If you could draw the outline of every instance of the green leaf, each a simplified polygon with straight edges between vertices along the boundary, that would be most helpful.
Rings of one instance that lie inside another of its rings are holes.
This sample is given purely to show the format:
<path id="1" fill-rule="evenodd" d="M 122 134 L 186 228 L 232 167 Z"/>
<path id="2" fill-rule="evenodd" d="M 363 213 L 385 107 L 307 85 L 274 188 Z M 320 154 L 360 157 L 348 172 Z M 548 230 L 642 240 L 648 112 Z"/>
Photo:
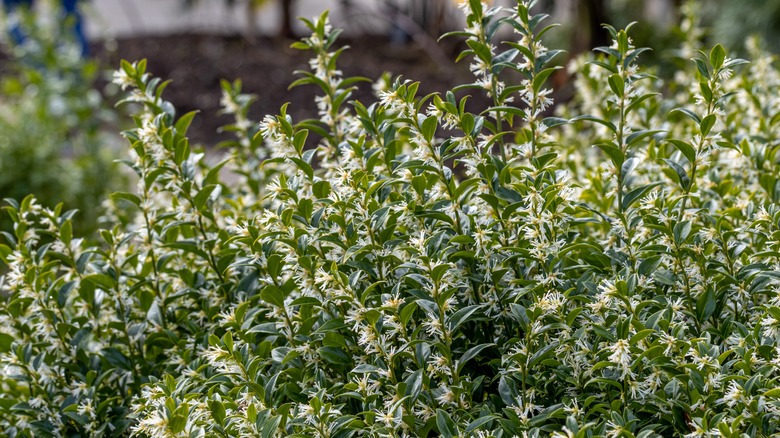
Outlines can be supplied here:
<path id="1" fill-rule="evenodd" d="M 589 115 L 582 115 L 573 118 L 568 121 L 572 122 L 583 121 L 588 121 L 600 124 L 608 128 L 611 132 L 616 133 L 618 128 L 612 123 L 606 120 L 604 120 L 595 116 Z"/>
<path id="2" fill-rule="evenodd" d="M 114 288 L 115 282 L 113 278 L 105 274 L 96 273 L 98 274 L 93 274 L 84 277 L 82 281 L 87 281 L 93 283 L 93 285 L 104 290 L 110 290 Z"/>
<path id="3" fill-rule="evenodd" d="M 613 366 L 616 364 L 614 362 L 606 361 L 600 361 L 595 364 L 590 368 L 590 372 L 593 373 L 596 371 Z"/>
<path id="4" fill-rule="evenodd" d="M 700 124 L 701 120 L 699 116 L 692 112 L 692 111 L 685 108 L 676 108 L 671 111 L 671 113 L 678 112 L 683 114 L 694 121 L 698 124 Z"/>
<path id="5" fill-rule="evenodd" d="M 662 184 L 661 182 L 657 182 L 645 185 L 636 188 L 632 190 L 624 196 L 621 207 L 623 211 L 628 210 L 633 204 L 635 202 L 643 197 L 652 189 Z"/>
<path id="6" fill-rule="evenodd" d="M 505 67 L 521 52 L 517 49 L 513 48 L 500 53 L 495 56 L 492 61 L 493 66 L 492 70 L 492 74 L 496 75 L 500 74 L 504 67 Z"/>
<path id="7" fill-rule="evenodd" d="M 350 372 L 358 374 L 377 373 L 383 372 L 384 371 L 380 368 L 372 365 L 366 364 L 361 364 L 357 366 Z"/>
<path id="8" fill-rule="evenodd" d="M 234 350 L 234 345 L 233 336 L 232 334 L 229 330 L 222 338 L 222 342 L 225 346 L 226 350 L 231 354 L 233 354 Z"/>
<path id="9" fill-rule="evenodd" d="M 281 255 L 277 254 L 272 254 L 268 256 L 266 265 L 268 274 L 273 280 L 279 277 L 285 264 L 284 259 Z"/>
<path id="10" fill-rule="evenodd" d="M 675 286 L 677 278 L 675 274 L 668 270 L 664 269 L 660 269 L 653 273 L 653 280 L 664 285 L 671 286 Z"/>
<path id="11" fill-rule="evenodd" d="M 487 348 L 491 347 L 496 345 L 493 343 L 489 343 L 485 344 L 481 344 L 471 348 L 468 350 L 460 357 L 457 368 L 458 373 L 460 373 L 465 364 L 469 361 L 474 358 L 480 353 Z"/>
<path id="12" fill-rule="evenodd" d="M 172 433 L 177 434 L 182 433 L 187 423 L 187 417 L 185 412 L 180 412 L 180 408 L 175 410 L 175 414 L 171 415 L 168 421 L 168 427 Z"/>
<path id="13" fill-rule="evenodd" d="M 423 380 L 422 369 L 419 369 L 409 375 L 404 382 L 406 385 L 406 389 L 405 396 L 409 396 L 414 402 L 420 394 L 422 390 L 423 384 Z"/>
<path id="14" fill-rule="evenodd" d="M 764 397 L 775 398 L 779 398 L 780 400 L 780 388 L 773 388 L 766 391 L 762 394 Z"/>
<path id="15" fill-rule="evenodd" d="M 224 423 L 226 416 L 226 410 L 222 402 L 218 400 L 210 400 L 208 403 L 210 410 L 212 414 L 212 418 L 216 421 L 216 423 L 220 425 L 224 425 Z"/>
<path id="16" fill-rule="evenodd" d="M 716 309 L 716 299 L 715 292 L 710 288 L 709 288 L 698 298 L 696 306 L 696 312 L 698 320 L 702 323 L 706 321 L 712 316 Z"/>
<path id="17" fill-rule="evenodd" d="M 629 343 L 629 344 L 633 346 L 651 334 L 655 332 L 655 330 L 653 329 L 646 329 L 638 332 L 630 338 Z"/>
<path id="18" fill-rule="evenodd" d="M 482 181 L 481 178 L 475 177 L 476 178 L 471 178 L 459 183 L 454 192 L 454 198 L 459 200 L 465 195 L 478 187 L 479 183 Z"/>
<path id="19" fill-rule="evenodd" d="M 187 240 L 189 241 L 182 241 L 165 244 L 164 247 L 169 248 L 178 249 L 198 256 L 203 259 L 208 259 L 208 254 L 199 247 L 196 241 Z"/>
<path id="20" fill-rule="evenodd" d="M 610 88 L 617 97 L 622 98 L 625 92 L 625 83 L 621 75 L 617 74 L 613 74 L 609 76 L 608 81 Z"/>
<path id="21" fill-rule="evenodd" d="M 487 64 L 490 64 L 492 61 L 492 56 L 490 48 L 488 45 L 477 40 L 470 39 L 465 42 L 473 50 L 476 56 L 482 60 Z"/>
<path id="22" fill-rule="evenodd" d="M 700 89 L 702 96 L 707 103 L 712 102 L 713 94 L 712 90 L 707 82 L 703 81 L 699 83 Z"/>
<path id="23" fill-rule="evenodd" d="M 557 117 L 547 117 L 542 120 L 542 122 L 546 127 L 550 128 L 552 127 L 564 125 L 569 123 L 570 121 L 568 119 Z"/>
<path id="24" fill-rule="evenodd" d="M 541 362 L 549 356 L 555 352 L 555 348 L 559 347 L 559 343 L 557 340 L 553 340 L 537 351 L 532 355 L 528 363 L 530 368 Z"/>
<path id="25" fill-rule="evenodd" d="M 617 74 L 618 70 L 617 66 L 611 65 L 611 64 L 600 61 L 589 61 L 588 64 L 590 64 L 595 65 L 604 69 L 612 73 Z"/>
<path id="26" fill-rule="evenodd" d="M 321 180 L 314 183 L 312 189 L 313 194 L 319 199 L 326 198 L 328 197 L 331 191 L 331 186 L 330 182 L 325 180 Z"/>
<path id="27" fill-rule="evenodd" d="M 69 220 L 65 220 L 62 224 L 60 228 L 60 238 L 65 245 L 69 246 L 72 240 L 73 235 L 72 222 Z"/>
<path id="28" fill-rule="evenodd" d="M 0 333 L 0 353 L 6 353 L 11 351 L 14 340 L 14 337 L 5 333 Z"/>
<path id="29" fill-rule="evenodd" d="M 647 47 L 642 47 L 640 48 L 636 48 L 628 52 L 623 62 L 624 69 L 628 69 L 629 67 L 640 54 L 652 50 Z"/>
<path id="30" fill-rule="evenodd" d="M 296 150 L 300 154 L 303 152 L 305 145 L 309 132 L 307 129 L 301 129 L 294 134 L 293 139 L 293 145 Z"/>
<path id="31" fill-rule="evenodd" d="M 709 69 L 704 60 L 699 58 L 694 58 L 693 61 L 696 65 L 698 71 L 700 75 L 704 78 L 708 80 L 710 79 L 710 74 Z"/>
<path id="32" fill-rule="evenodd" d="M 639 107 L 647 100 L 656 96 L 660 96 L 660 93 L 646 93 L 632 99 L 631 103 L 627 106 L 625 111 L 626 115 L 630 114 L 634 110 Z"/>
<path id="33" fill-rule="evenodd" d="M 452 267 L 448 264 L 439 264 L 432 269 L 430 274 L 431 280 L 435 283 L 439 283 L 443 277 Z"/>
<path id="34" fill-rule="evenodd" d="M 294 163 L 295 163 L 298 168 L 302 170 L 309 180 L 314 180 L 314 172 L 312 166 L 308 163 L 301 159 L 296 157 L 289 157 L 288 159 Z"/>
<path id="35" fill-rule="evenodd" d="M 464 436 L 472 436 L 472 433 L 477 430 L 481 427 L 490 423 L 493 421 L 500 419 L 500 417 L 494 414 L 488 415 L 483 415 L 471 422 L 465 430 L 464 432 Z"/>
<path id="36" fill-rule="evenodd" d="M 60 308 L 64 307 L 67 301 L 68 297 L 76 285 L 76 281 L 70 281 L 61 286 L 57 295 L 57 303 Z"/>
<path id="37" fill-rule="evenodd" d="M 174 126 L 174 127 L 178 134 L 182 135 L 186 135 L 188 129 L 192 121 L 199 111 L 198 110 L 194 110 L 183 115 L 178 119 Z"/>
<path id="38" fill-rule="evenodd" d="M 696 156 L 696 152 L 693 146 L 686 142 L 681 140 L 671 139 L 664 141 L 670 143 L 677 148 L 690 163 L 694 163 Z"/>
<path id="39" fill-rule="evenodd" d="M 512 379 L 502 375 L 499 380 L 498 390 L 499 394 L 503 402 L 508 406 L 512 406 L 516 405 L 519 398 L 518 390 L 515 383 Z"/>
<path id="40" fill-rule="evenodd" d="M 475 14 L 480 17 L 482 16 L 482 4 L 481 0 L 469 0 L 469 2 L 470 10 Z"/>
<path id="41" fill-rule="evenodd" d="M 710 63 L 713 67 L 713 68 L 717 70 L 721 68 L 725 59 L 726 55 L 726 51 L 721 44 L 716 44 L 711 51 L 709 57 Z"/>
<path id="42" fill-rule="evenodd" d="M 421 128 L 421 132 L 426 141 L 430 143 L 435 135 L 438 124 L 438 118 L 435 116 L 428 116 L 422 123 Z"/>
<path id="43" fill-rule="evenodd" d="M 725 68 L 733 68 L 737 66 L 745 64 L 749 64 L 749 61 L 739 58 L 735 58 L 726 62 L 723 66 Z"/>
<path id="44" fill-rule="evenodd" d="M 464 323 L 474 318 L 476 312 L 482 308 L 482 305 L 472 305 L 461 308 L 453 314 L 447 317 L 446 322 L 450 330 L 454 332 L 456 330 Z"/>
<path id="45" fill-rule="evenodd" d="M 219 186 L 216 184 L 212 184 L 202 188 L 194 198 L 194 207 L 198 210 L 202 212 L 207 202 L 214 192 Z"/>
<path id="46" fill-rule="evenodd" d="M 550 75 L 557 70 L 561 68 L 559 65 L 555 67 L 547 68 L 537 73 L 533 80 L 532 84 L 533 90 L 537 93 L 539 92 Z"/>
<path id="47" fill-rule="evenodd" d="M 691 181 L 686 172 L 684 168 L 677 163 L 669 159 L 663 159 L 667 164 L 675 173 L 678 177 L 678 181 L 682 189 L 686 191 L 690 188 Z"/>
<path id="48" fill-rule="evenodd" d="M 675 243 L 680 244 L 684 243 L 687 239 L 690 234 L 692 227 L 690 221 L 681 221 L 674 225 L 673 231 L 673 235 Z"/>
<path id="49" fill-rule="evenodd" d="M 260 292 L 260 297 L 262 300 L 279 308 L 285 308 L 284 299 L 284 294 L 282 290 L 278 287 L 274 285 L 268 285 Z"/>
<path id="50" fill-rule="evenodd" d="M 709 134 L 717 119 L 715 114 L 710 114 L 706 116 L 702 120 L 700 124 L 700 128 L 702 137 L 706 137 Z"/>
<path id="51" fill-rule="evenodd" d="M 189 141 L 186 139 L 182 139 L 177 142 L 174 155 L 174 162 L 177 166 L 181 166 L 184 161 L 190 156 L 190 152 Z"/>
<path id="52" fill-rule="evenodd" d="M 613 143 L 600 143 L 595 145 L 604 152 L 610 159 L 616 168 L 622 168 L 625 159 L 625 155 L 622 150 Z"/>
<path id="53" fill-rule="evenodd" d="M 463 245 L 472 245 L 475 243 L 475 239 L 472 237 L 468 235 L 459 235 L 450 239 L 450 243 L 458 244 Z"/>
<path id="54" fill-rule="evenodd" d="M 322 347 L 318 349 L 319 355 L 327 362 L 334 365 L 343 366 L 347 366 L 352 364 L 352 360 L 350 356 L 345 352 L 341 349 L 336 347 Z"/>
<path id="55" fill-rule="evenodd" d="M 411 184 L 416 193 L 422 198 L 426 189 L 428 189 L 428 181 L 425 175 L 416 175 L 412 177 Z"/>
<path id="56" fill-rule="evenodd" d="M 141 199 L 137 196 L 133 194 L 124 192 L 111 193 L 110 198 L 115 202 L 122 200 L 127 201 L 136 206 L 136 207 L 140 207 L 141 203 Z"/>
<path id="57" fill-rule="evenodd" d="M 436 424 L 440 434 L 444 438 L 456 438 L 459 434 L 458 429 L 450 416 L 447 412 L 441 409 L 437 409 L 436 418 Z"/>
<path id="58" fill-rule="evenodd" d="M 642 261 L 639 266 L 637 270 L 638 274 L 644 276 L 648 276 L 656 271 L 662 260 L 662 255 L 657 255 L 655 256 L 649 257 Z"/>
<path id="59" fill-rule="evenodd" d="M 633 133 L 629 135 L 626 139 L 626 145 L 629 147 L 647 137 L 666 132 L 667 131 L 661 130 L 641 130 Z"/>
<path id="60" fill-rule="evenodd" d="M 9 264 L 9 259 L 8 261 L 9 256 L 13 253 L 13 250 L 8 246 L 4 244 L 0 244 L 0 261 L 1 261 L 7 265 Z"/>
<path id="61" fill-rule="evenodd" d="M 628 36 L 626 30 L 620 30 L 617 35 L 618 51 L 621 53 L 627 53 L 629 46 L 629 41 Z"/>
<path id="62" fill-rule="evenodd" d="M 624 162 L 621 167 L 621 176 L 624 181 L 628 179 L 631 174 L 636 168 L 639 164 L 640 160 L 636 157 L 631 157 Z"/>
<path id="63" fill-rule="evenodd" d="M 519 53 L 519 50 L 515 49 L 510 49 L 496 55 L 493 59 L 493 63 L 495 64 L 507 62 L 511 62 Z"/>

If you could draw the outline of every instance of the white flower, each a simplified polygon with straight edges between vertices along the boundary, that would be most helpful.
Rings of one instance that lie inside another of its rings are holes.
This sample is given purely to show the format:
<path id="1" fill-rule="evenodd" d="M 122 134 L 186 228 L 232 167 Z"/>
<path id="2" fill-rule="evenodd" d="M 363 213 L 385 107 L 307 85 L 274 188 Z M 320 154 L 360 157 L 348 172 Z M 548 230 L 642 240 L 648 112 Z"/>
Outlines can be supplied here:
<path id="1" fill-rule="evenodd" d="M 456 396 L 452 390 L 447 386 L 445 384 L 441 384 L 439 388 L 440 394 L 435 398 L 439 403 L 443 405 L 454 405 L 456 401 Z"/>
<path id="2" fill-rule="evenodd" d="M 729 407 L 734 407 L 737 403 L 741 401 L 743 397 L 744 391 L 736 382 L 732 380 L 729 384 L 728 389 L 724 395 L 724 397 L 717 400 L 716 402 L 720 404 L 725 404 Z"/>
<path id="3" fill-rule="evenodd" d="M 606 348 L 612 353 L 609 357 L 608 360 L 617 364 L 617 366 L 622 372 L 621 378 L 625 378 L 628 376 L 634 377 L 630 369 L 631 363 L 630 345 L 627 339 L 619 339 Z"/>
<path id="4" fill-rule="evenodd" d="M 551 438 L 575 438 L 575 435 L 571 430 L 564 426 L 561 431 L 557 431 L 552 433 Z"/>
<path id="5" fill-rule="evenodd" d="M 123 68 L 121 68 L 113 72 L 112 82 L 120 86 L 123 91 L 135 86 L 135 82 L 127 73 Z"/>

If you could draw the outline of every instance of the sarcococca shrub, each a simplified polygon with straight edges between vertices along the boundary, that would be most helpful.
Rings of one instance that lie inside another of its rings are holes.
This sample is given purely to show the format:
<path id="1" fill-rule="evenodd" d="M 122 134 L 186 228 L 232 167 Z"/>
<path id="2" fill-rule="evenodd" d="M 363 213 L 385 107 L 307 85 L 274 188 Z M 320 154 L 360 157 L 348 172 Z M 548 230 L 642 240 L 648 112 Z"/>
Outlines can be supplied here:
<path id="1" fill-rule="evenodd" d="M 313 52 L 311 67 L 294 84 L 319 87 L 319 120 L 292 120 L 285 110 L 258 123 L 247 116 L 252 97 L 242 94 L 239 82 L 223 84 L 225 111 L 235 116 L 233 153 L 220 164 L 207 166 L 185 137 L 193 114 L 179 115 L 161 96 L 166 83 L 148 74 L 145 62 L 123 63 L 115 78 L 141 108 L 134 129 L 125 132 L 138 185 L 133 193 L 115 193 L 113 203 L 126 209 L 93 245 L 73 235 L 74 213 L 42 207 L 31 197 L 6 207 L 16 225 L 0 252 L 8 267 L 0 313 L 0 427 L 8 437 L 91 436 L 505 437 L 570 437 L 767 436 L 780 433 L 780 294 L 780 221 L 778 167 L 780 78 L 773 59 L 753 45 L 753 63 L 731 58 L 722 46 L 699 52 L 691 40 L 679 51 L 687 56 L 675 78 L 665 83 L 638 65 L 644 49 L 633 46 L 627 30 L 607 29 L 615 42 L 572 64 L 577 94 L 571 103 L 555 109 L 547 83 L 561 57 L 541 43 L 545 16 L 530 14 L 528 1 L 508 9 L 470 0 L 462 5 L 469 28 L 453 35 L 465 39 L 475 82 L 444 93 L 418 96 L 418 83 L 401 79 L 376 83 L 376 102 L 353 101 L 350 93 L 366 79 L 342 77 L 327 14 L 306 23 L 313 34 L 293 46 Z M 478 109 L 467 100 L 466 93 L 487 93 L 493 105 Z M 493 41 L 504 26 L 514 31 L 511 42 Z"/>

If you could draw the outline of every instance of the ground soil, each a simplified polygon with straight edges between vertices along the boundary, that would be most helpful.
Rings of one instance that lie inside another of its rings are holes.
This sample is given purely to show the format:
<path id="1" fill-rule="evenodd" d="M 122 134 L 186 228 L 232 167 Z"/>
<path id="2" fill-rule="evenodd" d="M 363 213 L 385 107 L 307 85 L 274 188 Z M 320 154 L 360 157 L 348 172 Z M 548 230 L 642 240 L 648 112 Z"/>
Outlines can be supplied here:
<path id="1" fill-rule="evenodd" d="M 255 120 L 260 120 L 266 114 L 276 114 L 283 103 L 290 102 L 288 111 L 295 121 L 316 116 L 316 109 L 313 100 L 318 90 L 313 86 L 303 86 L 288 90 L 289 84 L 296 79 L 292 72 L 308 68 L 309 53 L 289 48 L 292 41 L 277 39 L 261 39 L 251 43 L 239 36 L 223 36 L 197 34 L 119 39 L 113 50 L 107 50 L 104 45 L 94 44 L 94 54 L 106 68 L 116 68 L 120 59 L 135 60 L 144 58 L 148 60 L 148 69 L 153 75 L 173 80 L 164 97 L 175 105 L 180 113 L 198 109 L 201 113 L 191 126 L 190 137 L 196 143 L 211 146 L 228 137 L 218 132 L 219 127 L 230 122 L 227 116 L 218 116 L 220 96 L 220 79 L 242 79 L 244 92 L 258 95 L 251 114 Z M 456 40 L 447 41 L 434 51 L 424 50 L 414 43 L 392 43 L 383 37 L 368 36 L 340 42 L 351 47 L 340 59 L 339 66 L 346 76 L 358 75 L 374 79 L 386 71 L 421 83 L 419 95 L 435 91 L 443 92 L 455 85 L 473 81 L 465 60 L 457 65 L 453 61 L 460 49 Z M 372 101 L 371 86 L 367 83 L 362 85 L 354 97 L 364 103 Z"/>

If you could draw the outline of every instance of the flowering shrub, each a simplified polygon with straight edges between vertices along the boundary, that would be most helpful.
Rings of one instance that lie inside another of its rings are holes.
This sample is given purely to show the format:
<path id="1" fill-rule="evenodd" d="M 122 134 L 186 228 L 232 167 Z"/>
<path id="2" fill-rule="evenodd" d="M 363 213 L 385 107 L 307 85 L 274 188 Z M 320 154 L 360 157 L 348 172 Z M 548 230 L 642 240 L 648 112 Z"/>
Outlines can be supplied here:
<path id="1" fill-rule="evenodd" d="M 547 84 L 559 53 L 542 45 L 544 15 L 532 15 L 525 0 L 510 10 L 471 0 L 463 4 L 469 28 L 454 35 L 465 38 L 476 82 L 442 94 L 417 96 L 418 83 L 400 79 L 376 83 L 377 102 L 350 101 L 351 92 L 364 78 L 343 78 L 327 14 L 306 23 L 313 34 L 293 46 L 313 52 L 311 70 L 293 84 L 320 87 L 319 120 L 293 121 L 284 107 L 258 124 L 246 116 L 253 97 L 242 94 L 240 83 L 223 83 L 225 111 L 235 116 L 233 155 L 211 167 L 189 145 L 185 132 L 194 114 L 179 115 L 161 96 L 166 84 L 148 74 L 145 62 L 124 63 L 114 78 L 142 108 L 127 133 L 138 183 L 135 193 L 116 193 L 111 199 L 134 213 L 119 216 L 95 246 L 73 235 L 72 213 L 42 207 L 30 197 L 6 207 L 16 225 L 0 253 L 10 269 L 3 286 L 8 297 L 0 306 L 1 426 L 11 436 L 424 436 L 539 437 L 768 436 L 780 432 L 780 294 L 780 208 L 777 164 L 780 78 L 773 59 L 754 46 L 752 63 L 729 58 L 722 45 L 697 53 L 692 40 L 680 52 L 694 61 L 668 85 L 638 66 L 643 48 L 634 47 L 626 31 L 607 27 L 615 43 L 574 64 L 577 97 L 550 118 L 552 99 Z M 487 93 L 494 105 L 472 108 L 461 89 Z M 498 45 L 493 38 L 503 25 L 513 29 L 518 39 Z M 511 70 L 523 77 L 516 84 L 505 79 Z"/>

